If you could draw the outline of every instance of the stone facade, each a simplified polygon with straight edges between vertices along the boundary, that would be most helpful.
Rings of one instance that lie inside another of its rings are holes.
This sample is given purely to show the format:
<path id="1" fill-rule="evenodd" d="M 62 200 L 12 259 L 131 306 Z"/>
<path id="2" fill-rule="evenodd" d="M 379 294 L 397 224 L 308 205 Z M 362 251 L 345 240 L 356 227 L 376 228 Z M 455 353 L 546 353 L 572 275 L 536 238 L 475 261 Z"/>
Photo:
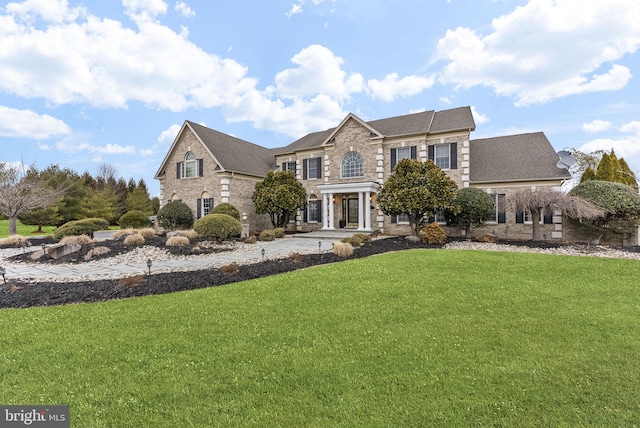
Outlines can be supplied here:
<path id="1" fill-rule="evenodd" d="M 396 134 L 385 135 L 374 127 L 388 124 L 385 120 L 367 123 L 349 114 L 342 123 L 335 129 L 307 136 L 285 148 L 273 150 L 273 170 L 277 171 L 296 163 L 295 174 L 306 190 L 311 201 L 322 206 L 321 214 L 300 211 L 290 222 L 289 230 L 310 231 L 343 227 L 369 231 L 378 230 L 384 234 L 405 235 L 410 233 L 409 224 L 393 220 L 380 210 L 376 200 L 376 189 L 383 184 L 392 172 L 392 155 L 411 153 L 412 157 L 423 162 L 434 158 L 434 153 L 449 153 L 450 168 L 442 168 L 459 187 L 477 187 L 492 195 L 504 195 L 504 222 L 496 220 L 472 231 L 472 238 L 492 233 L 500 239 L 514 239 L 529 240 L 532 236 L 532 223 L 517 217 L 516 208 L 508 202 L 509 196 L 522 188 L 558 187 L 563 180 L 555 179 L 478 183 L 470 180 L 472 167 L 470 134 L 474 127 L 472 120 L 470 125 L 440 129 L 433 133 L 427 128 L 404 133 L 395 126 Z M 248 215 L 252 231 L 272 228 L 268 215 L 256 215 L 251 198 L 256 183 L 262 180 L 267 170 L 254 174 L 234 172 L 228 165 L 218 165 L 211 144 L 207 145 L 188 127 L 183 127 L 156 177 L 161 182 L 161 205 L 173 199 L 182 199 L 197 214 L 197 199 L 213 198 L 214 204 L 229 202 Z M 545 239 L 560 241 L 578 236 L 569 232 L 561 213 L 556 212 L 546 217 L 547 223 L 541 225 L 541 234 Z M 202 161 L 203 169 L 201 176 L 190 178 L 176 178 L 176 163 L 184 161 L 186 152 L 191 152 Z M 354 177 L 343 177 L 341 172 L 342 160 L 351 152 L 358 152 L 362 158 L 362 174 Z M 317 162 L 322 174 L 320 178 L 304 177 L 303 162 Z M 457 228 L 446 228 L 449 236 L 462 236 L 464 232 Z M 406 120 L 405 117 L 385 119 L 390 122 L 396 119 Z M 310 143 L 305 142 L 305 138 L 316 138 Z"/>

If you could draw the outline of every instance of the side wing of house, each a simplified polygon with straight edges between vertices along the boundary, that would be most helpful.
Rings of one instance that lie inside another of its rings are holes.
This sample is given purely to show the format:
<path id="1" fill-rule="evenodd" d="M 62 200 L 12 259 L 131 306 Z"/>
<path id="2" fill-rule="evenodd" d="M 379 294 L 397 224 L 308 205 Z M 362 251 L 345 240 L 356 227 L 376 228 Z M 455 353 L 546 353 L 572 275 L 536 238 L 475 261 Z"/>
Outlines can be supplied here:
<path id="1" fill-rule="evenodd" d="M 524 189 L 534 190 L 544 188 L 560 191 L 564 182 L 571 178 L 567 170 L 557 167 L 558 156 L 543 132 L 474 140 L 470 141 L 470 186 L 480 188 L 489 194 L 494 200 L 495 212 L 484 226 L 472 232 L 473 237 L 488 234 L 494 234 L 501 239 L 528 240 L 532 239 L 532 223 L 536 220 L 531 217 L 531 213 L 511 203 L 509 198 L 515 193 Z M 537 221 L 541 224 L 543 237 L 549 240 L 560 240 L 564 238 L 564 230 L 563 217 L 559 211 L 542 213 Z"/>
<path id="2" fill-rule="evenodd" d="M 186 120 L 155 176 L 160 182 L 160 191 L 161 207 L 172 200 L 181 200 L 193 211 L 195 220 L 209 213 L 213 207 L 221 203 L 231 203 L 241 212 L 247 213 L 252 224 L 257 228 L 266 227 L 268 222 L 264 217 L 255 214 L 251 198 L 256 183 L 260 181 L 269 169 L 275 166 L 270 150 L 202 126 Z"/>

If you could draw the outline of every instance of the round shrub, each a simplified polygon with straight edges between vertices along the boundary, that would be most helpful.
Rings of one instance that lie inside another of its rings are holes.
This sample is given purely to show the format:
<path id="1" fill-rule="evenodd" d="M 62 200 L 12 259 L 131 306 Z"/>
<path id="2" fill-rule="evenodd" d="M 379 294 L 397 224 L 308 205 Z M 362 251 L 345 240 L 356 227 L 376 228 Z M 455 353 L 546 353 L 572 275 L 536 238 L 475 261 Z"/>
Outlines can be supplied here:
<path id="1" fill-rule="evenodd" d="M 344 258 L 349 257 L 353 255 L 354 249 L 352 245 L 350 243 L 346 242 L 337 242 L 333 244 L 333 253 L 342 258 Z"/>
<path id="2" fill-rule="evenodd" d="M 111 237 L 112 239 L 117 240 L 131 234 L 135 233 L 137 232 L 132 229 L 120 229 L 113 232 L 112 231 Z"/>
<path id="3" fill-rule="evenodd" d="M 137 229 L 148 228 L 151 224 L 149 217 L 143 211 L 139 210 L 132 210 L 122 215 L 119 219 L 119 224 L 121 228 L 130 228 Z"/>
<path id="4" fill-rule="evenodd" d="M 194 230 L 200 235 L 207 237 L 212 237 L 219 241 L 225 240 L 240 235 L 242 231 L 242 226 L 240 221 L 226 214 L 208 214 L 197 221 L 194 226 Z"/>
<path id="5" fill-rule="evenodd" d="M 109 224 L 106 220 L 99 218 L 89 218 L 85 219 L 71 221 L 66 223 L 54 230 L 53 234 L 56 239 L 60 239 L 66 236 L 91 235 L 95 232 L 101 230 L 108 229 Z"/>
<path id="6" fill-rule="evenodd" d="M 434 222 L 423 227 L 420 233 L 420 238 L 421 242 L 426 243 L 430 245 L 444 245 L 446 241 L 446 232 L 439 224 Z"/>
<path id="7" fill-rule="evenodd" d="M 77 244 L 84 245 L 93 243 L 94 241 L 92 238 L 87 235 L 78 235 L 76 236 L 67 236 L 63 238 L 59 241 L 61 244 Z"/>
<path id="8" fill-rule="evenodd" d="M 131 234 L 126 237 L 124 241 L 124 245 L 132 246 L 139 245 L 143 245 L 145 241 L 144 237 L 142 235 L 138 234 Z"/>
<path id="9" fill-rule="evenodd" d="M 259 237 L 260 241 L 271 241 L 275 240 L 275 232 L 272 228 L 268 230 L 264 230 L 260 233 Z"/>
<path id="10" fill-rule="evenodd" d="M 184 203 L 180 201 L 173 201 L 168 203 L 160 209 L 157 215 L 157 220 L 159 225 L 164 228 L 172 230 L 179 229 L 190 229 L 194 223 L 193 214 L 190 208 Z"/>
<path id="11" fill-rule="evenodd" d="M 240 213 L 238 209 L 233 205 L 229 203 L 221 203 L 213 208 L 210 213 L 213 214 L 225 214 L 230 216 L 236 219 L 236 220 L 240 220 Z"/>
<path id="12" fill-rule="evenodd" d="M 244 242 L 247 244 L 253 244 L 257 242 L 257 239 L 255 235 L 251 235 L 247 237 Z"/>
<path id="13" fill-rule="evenodd" d="M 281 227 L 277 227 L 279 228 L 275 228 L 274 231 L 275 238 L 279 239 L 284 237 L 285 235 L 285 229 Z"/>
<path id="14" fill-rule="evenodd" d="M 156 233 L 156 231 L 152 228 L 141 228 L 143 229 L 139 229 L 135 232 L 146 238 L 150 238 L 155 237 Z"/>

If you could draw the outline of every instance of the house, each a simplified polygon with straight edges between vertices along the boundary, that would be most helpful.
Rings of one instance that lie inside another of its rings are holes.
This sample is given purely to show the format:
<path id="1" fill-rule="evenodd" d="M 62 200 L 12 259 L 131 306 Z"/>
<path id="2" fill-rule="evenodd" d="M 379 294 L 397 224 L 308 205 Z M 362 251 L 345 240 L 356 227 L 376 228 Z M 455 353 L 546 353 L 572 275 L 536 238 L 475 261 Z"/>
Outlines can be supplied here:
<path id="1" fill-rule="evenodd" d="M 476 127 L 470 107 L 462 107 L 447 110 L 422 112 L 366 122 L 350 112 L 335 128 L 309 134 L 284 147 L 269 149 L 208 128 L 186 120 L 154 177 L 160 181 L 161 205 L 173 200 L 182 200 L 191 208 L 196 218 L 206 215 L 218 203 L 229 202 L 248 215 L 252 230 L 271 228 L 267 215 L 255 215 L 251 198 L 255 185 L 271 170 L 292 170 L 307 191 L 309 206 L 292 219 L 290 229 L 299 231 L 328 230 L 344 227 L 360 231 L 378 230 L 390 234 L 408 234 L 409 228 L 406 216 L 386 216 L 379 209 L 376 200 L 378 190 L 400 159 L 409 158 L 424 161 L 431 160 L 451 177 L 459 187 L 479 187 L 495 198 L 496 212 L 479 233 L 493 232 L 502 238 L 531 239 L 531 213 L 520 212 L 507 203 L 509 194 L 523 188 L 559 188 L 570 176 L 567 170 L 556 167 L 558 156 L 543 133 L 537 133 L 473 140 L 469 137 Z M 562 216 L 558 213 L 545 213 L 543 231 L 549 239 L 561 239 L 563 235 Z M 460 234 L 460 230 L 454 229 L 449 232 Z"/>

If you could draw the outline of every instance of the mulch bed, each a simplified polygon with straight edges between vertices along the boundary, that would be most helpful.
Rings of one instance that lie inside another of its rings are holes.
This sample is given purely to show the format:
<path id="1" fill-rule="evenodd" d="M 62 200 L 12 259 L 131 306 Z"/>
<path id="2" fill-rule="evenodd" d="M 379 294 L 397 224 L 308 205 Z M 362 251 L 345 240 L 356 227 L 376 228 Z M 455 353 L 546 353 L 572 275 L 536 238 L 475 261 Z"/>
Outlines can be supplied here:
<path id="1" fill-rule="evenodd" d="M 346 260 L 331 253 L 299 255 L 275 260 L 268 260 L 248 265 L 238 265 L 236 272 L 224 273 L 225 269 L 209 269 L 180 272 L 133 276 L 125 278 L 66 283 L 52 282 L 26 282 L 9 279 L 6 284 L 0 284 L 0 308 L 24 308 L 36 306 L 48 306 L 90 302 L 96 302 L 204 288 L 264 277 L 323 264 Z M 352 259 L 366 257 L 377 254 L 415 248 L 441 248 L 441 246 L 430 246 L 399 237 L 375 240 L 355 249 Z M 108 257 L 118 254 L 118 251 L 130 251 L 131 247 L 125 246 L 114 240 L 101 242 L 95 245 L 107 245 L 113 248 Z M 539 248 L 556 248 L 563 245 L 556 243 L 534 242 L 501 242 L 516 245 L 523 245 Z M 77 262 L 84 256 L 80 254 L 68 259 L 63 263 Z M 161 246 L 161 241 L 146 241 L 146 245 L 154 243 Z M 87 249 L 80 252 L 85 254 L 91 248 Z M 191 250 L 182 248 L 183 253 Z M 636 246 L 632 251 L 640 250 Z M 19 254 L 18 259 L 25 256 Z"/>

